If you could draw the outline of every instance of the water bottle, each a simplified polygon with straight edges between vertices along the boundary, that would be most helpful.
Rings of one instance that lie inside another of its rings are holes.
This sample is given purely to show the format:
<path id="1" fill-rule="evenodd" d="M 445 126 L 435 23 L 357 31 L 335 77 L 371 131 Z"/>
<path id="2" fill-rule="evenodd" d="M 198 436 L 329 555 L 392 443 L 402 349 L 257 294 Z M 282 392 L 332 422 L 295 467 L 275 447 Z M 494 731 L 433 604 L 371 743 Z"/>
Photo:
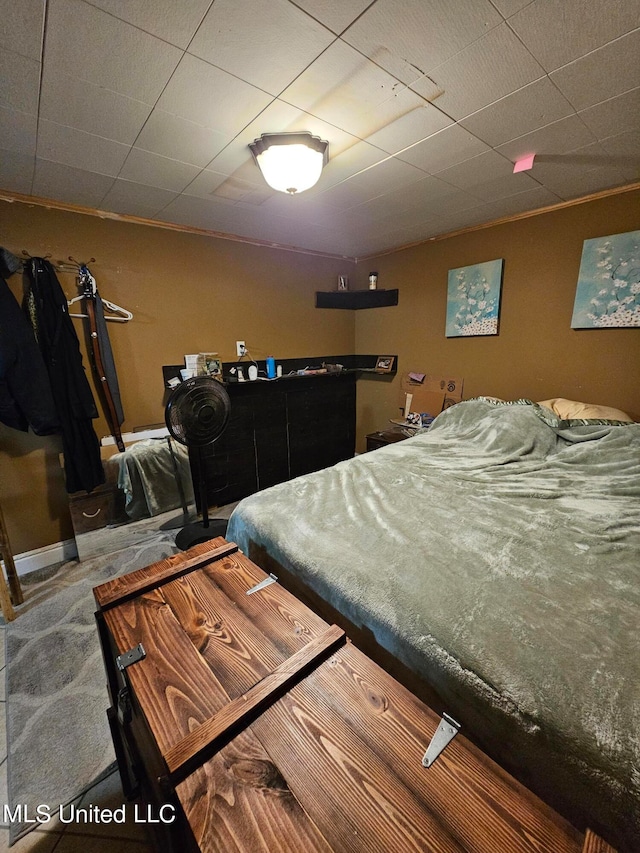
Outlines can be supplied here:
<path id="1" fill-rule="evenodd" d="M 272 356 L 267 356 L 266 361 L 267 378 L 271 379 L 276 378 L 276 371 L 275 358 Z"/>

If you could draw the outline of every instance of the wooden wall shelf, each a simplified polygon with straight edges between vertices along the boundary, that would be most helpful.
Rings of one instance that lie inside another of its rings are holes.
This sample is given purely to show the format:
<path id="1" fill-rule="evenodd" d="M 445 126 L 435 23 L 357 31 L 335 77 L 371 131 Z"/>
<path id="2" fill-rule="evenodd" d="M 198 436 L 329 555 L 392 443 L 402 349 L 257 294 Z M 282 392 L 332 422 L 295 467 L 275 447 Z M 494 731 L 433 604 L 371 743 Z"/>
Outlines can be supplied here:
<path id="1" fill-rule="evenodd" d="M 341 291 L 316 292 L 316 308 L 333 308 L 357 310 L 358 309 L 394 306 L 398 304 L 398 289 L 384 290 L 379 289 L 373 290 Z"/>

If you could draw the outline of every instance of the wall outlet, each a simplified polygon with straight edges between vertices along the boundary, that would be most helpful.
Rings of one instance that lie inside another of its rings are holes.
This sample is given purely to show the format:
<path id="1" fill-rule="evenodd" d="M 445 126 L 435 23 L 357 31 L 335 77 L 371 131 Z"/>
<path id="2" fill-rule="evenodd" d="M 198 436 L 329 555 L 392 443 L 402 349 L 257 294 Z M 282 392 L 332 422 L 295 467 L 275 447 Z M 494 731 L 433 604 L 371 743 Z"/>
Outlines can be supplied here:
<path id="1" fill-rule="evenodd" d="M 246 346 L 244 341 L 236 341 L 236 352 L 238 357 L 246 356 Z"/>

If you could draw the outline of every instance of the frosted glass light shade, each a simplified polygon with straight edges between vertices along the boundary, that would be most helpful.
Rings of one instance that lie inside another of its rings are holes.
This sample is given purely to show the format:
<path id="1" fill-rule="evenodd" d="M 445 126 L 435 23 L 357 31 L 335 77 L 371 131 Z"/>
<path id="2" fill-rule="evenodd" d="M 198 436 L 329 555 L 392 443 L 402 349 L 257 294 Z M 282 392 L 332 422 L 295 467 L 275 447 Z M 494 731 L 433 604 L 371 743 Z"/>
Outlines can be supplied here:
<path id="1" fill-rule="evenodd" d="M 306 132 L 299 133 L 265 134 L 249 145 L 255 159 L 268 185 L 276 190 L 291 194 L 296 194 L 304 191 L 315 185 L 319 179 L 324 165 L 327 161 L 328 143 Z"/>

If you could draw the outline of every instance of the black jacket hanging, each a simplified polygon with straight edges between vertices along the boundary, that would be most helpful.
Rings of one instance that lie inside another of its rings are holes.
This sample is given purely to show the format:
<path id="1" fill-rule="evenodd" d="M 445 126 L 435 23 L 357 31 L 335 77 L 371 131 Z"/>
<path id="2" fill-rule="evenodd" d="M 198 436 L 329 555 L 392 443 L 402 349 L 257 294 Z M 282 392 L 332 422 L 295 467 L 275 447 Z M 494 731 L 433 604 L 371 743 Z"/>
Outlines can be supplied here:
<path id="1" fill-rule="evenodd" d="M 31 326 L 26 319 L 16 299 L 4 279 L 0 277 L 0 421 L 11 428 L 27 432 L 29 425 L 37 435 L 46 435 L 58 432 L 60 426 L 52 395 L 48 374 Z"/>
<path id="2" fill-rule="evenodd" d="M 84 369 L 77 336 L 67 309 L 67 301 L 51 264 L 43 258 L 31 258 L 25 268 L 25 296 L 23 307 L 30 319 L 48 371 L 53 396 L 61 425 L 67 491 L 71 493 L 83 490 L 89 492 L 105 481 L 98 440 L 91 421 L 99 415 Z"/>

